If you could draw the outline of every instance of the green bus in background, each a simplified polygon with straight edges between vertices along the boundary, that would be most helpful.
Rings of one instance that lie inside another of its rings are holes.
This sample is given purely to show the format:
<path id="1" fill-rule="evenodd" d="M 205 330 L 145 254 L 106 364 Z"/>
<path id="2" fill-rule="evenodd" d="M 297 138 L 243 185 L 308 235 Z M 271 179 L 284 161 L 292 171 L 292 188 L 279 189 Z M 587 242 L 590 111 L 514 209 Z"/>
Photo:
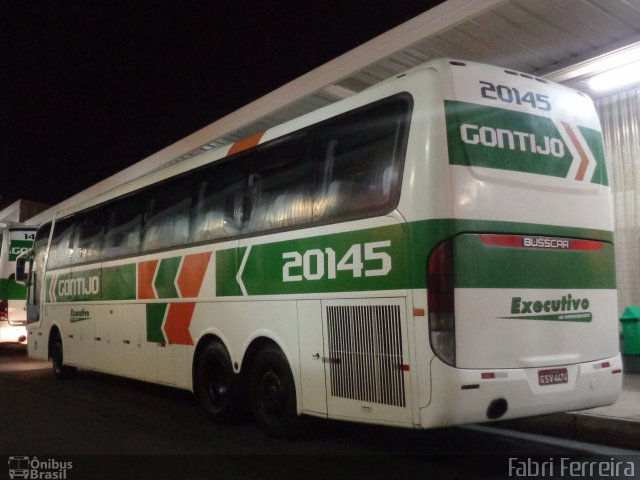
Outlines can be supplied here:
<path id="1" fill-rule="evenodd" d="M 26 313 L 25 309 L 26 293 L 25 286 L 15 282 L 15 263 L 18 256 L 30 250 L 33 244 L 36 228 L 32 227 L 15 225 L 0 231 L 0 343 L 26 343 Z"/>

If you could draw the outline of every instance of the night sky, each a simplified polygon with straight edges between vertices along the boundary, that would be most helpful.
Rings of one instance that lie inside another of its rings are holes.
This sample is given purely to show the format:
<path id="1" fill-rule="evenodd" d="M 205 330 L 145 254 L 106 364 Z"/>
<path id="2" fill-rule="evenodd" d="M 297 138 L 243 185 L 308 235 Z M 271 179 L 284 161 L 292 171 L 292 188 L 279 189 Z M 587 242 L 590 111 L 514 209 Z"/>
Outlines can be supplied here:
<path id="1" fill-rule="evenodd" d="M 379 0 L 179 1 L 132 0 L 60 1 L 47 0 L 0 2 L 1 67 L 0 208 L 20 198 L 55 204 L 171 144 L 265 94 L 440 3 L 436 1 Z"/>

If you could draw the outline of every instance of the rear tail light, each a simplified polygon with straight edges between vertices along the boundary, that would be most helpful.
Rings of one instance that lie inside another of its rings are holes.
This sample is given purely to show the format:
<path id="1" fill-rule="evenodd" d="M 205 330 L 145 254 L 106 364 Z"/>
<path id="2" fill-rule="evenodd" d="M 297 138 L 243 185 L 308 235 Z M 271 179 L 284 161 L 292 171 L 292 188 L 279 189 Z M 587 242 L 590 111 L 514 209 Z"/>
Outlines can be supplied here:
<path id="1" fill-rule="evenodd" d="M 430 344 L 434 352 L 441 360 L 450 365 L 455 366 L 455 326 L 454 303 L 453 260 L 452 241 L 445 241 L 437 246 L 430 256 L 428 266 L 428 299 Z"/>
<path id="2" fill-rule="evenodd" d="M 0 321 L 8 321 L 8 302 L 5 300 L 0 300 Z"/>

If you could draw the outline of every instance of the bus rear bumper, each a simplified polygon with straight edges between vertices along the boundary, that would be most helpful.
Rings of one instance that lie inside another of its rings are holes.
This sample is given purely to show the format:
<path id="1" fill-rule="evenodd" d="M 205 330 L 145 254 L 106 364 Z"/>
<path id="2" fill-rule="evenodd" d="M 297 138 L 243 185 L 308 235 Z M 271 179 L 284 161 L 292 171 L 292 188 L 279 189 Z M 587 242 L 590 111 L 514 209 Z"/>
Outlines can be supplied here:
<path id="1" fill-rule="evenodd" d="M 614 403 L 620 394 L 622 386 L 622 358 L 618 355 L 610 358 L 578 364 L 549 367 L 514 369 L 458 369 L 446 365 L 436 358 L 431 362 L 432 390 L 430 403 L 420 411 L 421 427 L 426 428 L 518 418 L 558 412 L 586 409 Z M 548 384 L 559 380 L 563 383 Z M 548 379 L 557 375 L 557 380 Z"/>

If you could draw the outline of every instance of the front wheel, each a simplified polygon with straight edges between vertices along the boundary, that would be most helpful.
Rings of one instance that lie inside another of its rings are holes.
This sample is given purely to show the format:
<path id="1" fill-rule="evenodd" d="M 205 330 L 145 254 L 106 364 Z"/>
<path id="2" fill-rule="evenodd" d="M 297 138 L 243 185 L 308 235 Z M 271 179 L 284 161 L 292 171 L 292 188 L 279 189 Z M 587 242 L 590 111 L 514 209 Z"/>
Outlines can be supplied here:
<path id="1" fill-rule="evenodd" d="M 297 409 L 295 385 L 292 373 L 285 355 L 277 346 L 271 345 L 262 349 L 258 354 L 252 371 L 250 385 L 251 407 L 258 424 L 270 435 L 277 438 L 289 439 L 297 437 L 300 433 L 300 418 L 297 413 Z"/>
<path id="2" fill-rule="evenodd" d="M 52 334 L 50 352 L 54 374 L 61 379 L 67 379 L 72 377 L 76 374 L 77 370 L 76 368 L 64 364 L 64 353 L 62 339 L 59 332 L 56 329 Z"/>

